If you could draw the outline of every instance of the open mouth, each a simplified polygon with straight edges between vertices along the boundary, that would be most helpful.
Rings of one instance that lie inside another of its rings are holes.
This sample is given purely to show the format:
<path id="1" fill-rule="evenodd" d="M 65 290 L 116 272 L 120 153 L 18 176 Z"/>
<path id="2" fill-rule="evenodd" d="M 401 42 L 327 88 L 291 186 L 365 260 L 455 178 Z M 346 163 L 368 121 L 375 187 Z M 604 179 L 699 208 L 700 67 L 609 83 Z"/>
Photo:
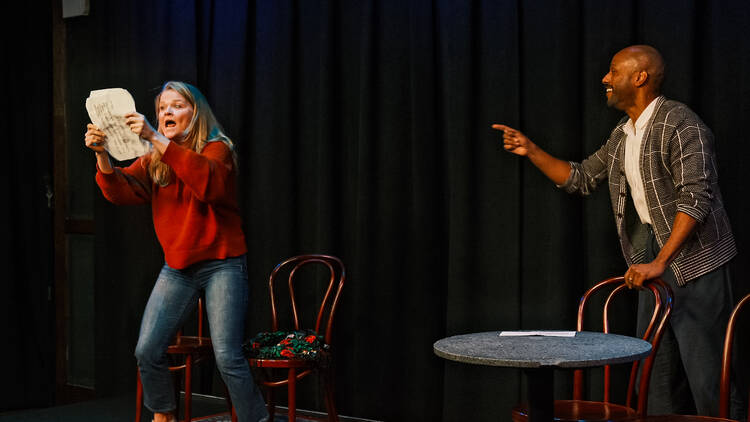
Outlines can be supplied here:
<path id="1" fill-rule="evenodd" d="M 606 86 L 605 88 L 605 92 L 607 93 L 611 93 L 613 92 L 613 88 L 610 86 Z"/>
<path id="2" fill-rule="evenodd" d="M 164 124 L 165 128 L 169 128 L 174 127 L 176 126 L 176 122 L 173 120 L 165 120 Z"/>

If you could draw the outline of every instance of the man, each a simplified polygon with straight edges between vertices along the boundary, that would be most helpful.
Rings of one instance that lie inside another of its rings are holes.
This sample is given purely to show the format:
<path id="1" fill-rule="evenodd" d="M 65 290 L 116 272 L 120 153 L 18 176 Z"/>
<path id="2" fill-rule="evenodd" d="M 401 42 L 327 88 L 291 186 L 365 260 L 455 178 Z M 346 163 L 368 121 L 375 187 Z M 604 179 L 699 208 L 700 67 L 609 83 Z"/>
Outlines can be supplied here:
<path id="1" fill-rule="evenodd" d="M 671 285 L 675 294 L 673 314 L 656 360 L 650 390 L 649 413 L 693 413 L 715 416 L 718 412 L 718 397 L 723 335 L 732 305 L 731 284 L 727 264 L 736 254 L 736 247 L 719 189 L 712 133 L 694 112 L 679 102 L 668 100 L 660 94 L 665 66 L 660 53 L 651 46 L 637 45 L 620 50 L 612 59 L 609 71 L 602 80 L 609 105 L 626 113 L 600 149 L 581 163 L 563 161 L 548 154 L 517 130 L 497 123 L 491 127 L 503 131 L 504 148 L 511 153 L 526 157 L 556 184 L 568 192 L 587 195 L 607 178 L 621 248 L 628 266 L 624 279 L 628 286 L 638 288 L 647 280 L 660 277 Z M 645 314 L 639 314 L 639 329 L 642 333 L 648 322 Z M 648 308 L 641 303 L 641 310 Z"/>

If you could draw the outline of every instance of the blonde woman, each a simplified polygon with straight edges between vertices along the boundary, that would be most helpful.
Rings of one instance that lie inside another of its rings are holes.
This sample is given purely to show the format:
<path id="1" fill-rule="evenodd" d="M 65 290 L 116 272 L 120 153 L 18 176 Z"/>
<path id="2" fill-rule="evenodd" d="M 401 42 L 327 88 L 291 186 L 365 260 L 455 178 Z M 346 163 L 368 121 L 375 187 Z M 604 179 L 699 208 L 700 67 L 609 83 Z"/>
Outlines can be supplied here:
<path id="1" fill-rule="evenodd" d="M 151 203 L 154 226 L 166 260 L 158 277 L 145 309 L 135 353 L 143 386 L 145 406 L 154 412 L 154 422 L 175 421 L 175 395 L 166 355 L 167 346 L 193 309 L 200 293 L 204 293 L 217 366 L 227 386 L 240 421 L 256 422 L 268 416 L 261 393 L 255 384 L 242 351 L 248 296 L 245 240 L 236 199 L 236 161 L 232 142 L 223 132 L 204 96 L 191 84 L 171 81 L 164 84 L 155 101 L 159 130 L 154 129 L 142 114 L 135 112 L 125 115 L 129 129 L 152 144 L 151 152 L 138 158 L 128 167 L 113 167 L 105 149 L 106 135 L 93 124 L 88 125 L 85 140 L 86 146 L 96 152 L 97 169 L 96 180 L 104 196 L 113 203 L 121 205 Z"/>

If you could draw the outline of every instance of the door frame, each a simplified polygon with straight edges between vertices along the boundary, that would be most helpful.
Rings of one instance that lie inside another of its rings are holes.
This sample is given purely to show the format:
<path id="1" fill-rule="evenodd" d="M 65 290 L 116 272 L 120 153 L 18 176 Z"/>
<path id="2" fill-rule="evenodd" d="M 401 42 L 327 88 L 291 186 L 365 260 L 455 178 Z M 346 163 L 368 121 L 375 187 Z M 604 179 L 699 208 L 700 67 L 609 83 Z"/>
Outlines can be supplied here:
<path id="1" fill-rule="evenodd" d="M 67 245 L 67 236 L 71 234 L 94 234 L 94 220 L 74 220 L 67 217 L 67 196 L 68 184 L 67 149 L 66 94 L 67 88 L 66 32 L 62 12 L 62 2 L 58 0 L 50 0 L 52 4 L 53 90 L 52 106 L 53 112 L 53 172 L 54 186 L 53 190 L 54 208 L 53 226 L 54 234 L 54 281 L 56 349 L 56 374 L 55 403 L 64 404 L 93 399 L 95 395 L 95 389 L 70 384 L 68 380 L 68 362 L 69 358 L 68 327 L 70 319 L 70 297 L 68 275 L 69 252 Z"/>

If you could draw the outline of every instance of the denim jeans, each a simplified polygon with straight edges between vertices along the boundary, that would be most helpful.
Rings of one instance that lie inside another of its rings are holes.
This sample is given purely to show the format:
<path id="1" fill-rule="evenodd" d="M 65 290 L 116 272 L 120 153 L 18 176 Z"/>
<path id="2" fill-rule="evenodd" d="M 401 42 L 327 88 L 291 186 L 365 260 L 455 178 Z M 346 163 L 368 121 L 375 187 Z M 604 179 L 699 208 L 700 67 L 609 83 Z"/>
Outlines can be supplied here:
<path id="1" fill-rule="evenodd" d="M 183 270 L 174 269 L 165 264 L 159 275 L 145 309 L 135 352 L 143 387 L 145 406 L 153 412 L 167 413 L 176 410 L 174 386 L 170 372 L 166 350 L 179 329 L 193 312 L 201 291 L 205 291 L 205 306 L 210 329 L 216 364 L 227 388 L 240 421 L 247 422 L 257 422 L 268 415 L 261 392 L 254 382 L 248 363 L 243 354 L 242 349 L 249 292 L 245 255 L 239 257 L 199 262 Z"/>

